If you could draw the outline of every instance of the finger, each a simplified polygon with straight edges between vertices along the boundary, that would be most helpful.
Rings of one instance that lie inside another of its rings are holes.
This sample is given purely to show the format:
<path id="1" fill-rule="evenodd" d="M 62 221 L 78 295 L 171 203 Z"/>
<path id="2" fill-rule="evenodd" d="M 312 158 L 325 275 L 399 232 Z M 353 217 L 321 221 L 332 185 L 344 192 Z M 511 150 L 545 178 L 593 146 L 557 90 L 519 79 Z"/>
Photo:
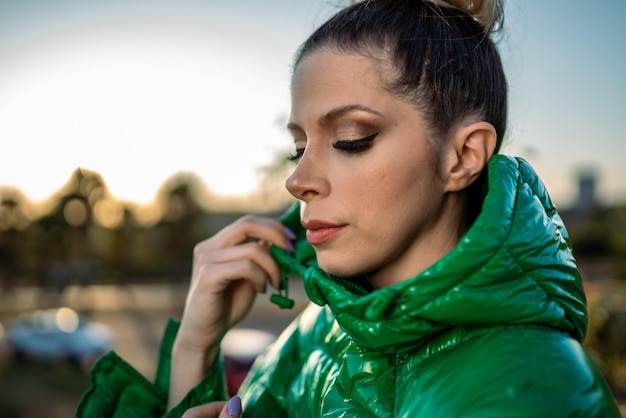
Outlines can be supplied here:
<path id="1" fill-rule="evenodd" d="M 270 279 L 266 272 L 262 269 L 253 261 L 249 259 L 242 259 L 223 263 L 211 264 L 205 264 L 198 267 L 198 282 L 197 286 L 204 288 L 213 293 L 221 293 L 229 287 L 232 282 L 240 280 L 247 280 L 257 292 L 265 293 L 266 284 Z"/>
<path id="2" fill-rule="evenodd" d="M 227 409 L 227 402 L 214 402 L 194 407 L 187 410 L 182 416 L 182 418 L 208 418 L 223 417 L 222 412 Z"/>
<path id="3" fill-rule="evenodd" d="M 262 270 L 263 270 L 273 286 L 277 286 L 281 273 L 281 269 L 270 254 L 268 244 L 252 242 L 221 250 L 217 250 L 206 256 L 206 258 L 210 259 L 209 264 L 225 263 L 234 261 L 247 259 L 252 261 Z M 204 260 L 198 260 L 201 265 Z"/>
<path id="4" fill-rule="evenodd" d="M 224 248 L 242 243 L 252 239 L 266 241 L 286 249 L 290 251 L 291 247 L 290 241 L 296 237 L 278 221 L 273 219 L 248 215 L 239 219 L 232 224 L 223 229 L 207 242 L 210 246 L 216 246 Z"/>
<path id="5" fill-rule="evenodd" d="M 233 396 L 223 408 L 218 418 L 224 418 L 241 417 L 242 413 L 241 399 L 237 396 Z"/>

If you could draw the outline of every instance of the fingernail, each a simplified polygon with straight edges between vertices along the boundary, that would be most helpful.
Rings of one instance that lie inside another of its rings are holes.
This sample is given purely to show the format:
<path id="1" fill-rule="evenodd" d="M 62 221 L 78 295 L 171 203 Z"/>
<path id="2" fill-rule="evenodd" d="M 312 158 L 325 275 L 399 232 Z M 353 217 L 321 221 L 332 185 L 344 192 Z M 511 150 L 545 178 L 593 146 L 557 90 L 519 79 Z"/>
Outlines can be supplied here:
<path id="1" fill-rule="evenodd" d="M 241 409 L 242 409 L 240 396 L 239 398 L 238 396 L 234 396 L 229 400 L 228 404 L 227 411 L 230 416 L 235 417 L 239 417 L 241 414 Z"/>
<path id="2" fill-rule="evenodd" d="M 285 225 L 283 228 L 286 235 L 292 240 L 297 238 L 296 234 L 288 228 Z"/>
<path id="3" fill-rule="evenodd" d="M 286 244 L 287 248 L 292 252 L 295 252 L 295 249 L 293 243 L 291 241 L 287 241 Z"/>

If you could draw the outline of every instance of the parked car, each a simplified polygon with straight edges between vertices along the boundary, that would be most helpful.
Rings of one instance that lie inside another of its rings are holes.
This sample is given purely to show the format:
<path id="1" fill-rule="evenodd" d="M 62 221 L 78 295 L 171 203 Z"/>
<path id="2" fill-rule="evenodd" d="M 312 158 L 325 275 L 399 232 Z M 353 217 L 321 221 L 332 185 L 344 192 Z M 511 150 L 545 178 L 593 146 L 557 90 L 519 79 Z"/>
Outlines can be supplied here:
<path id="1" fill-rule="evenodd" d="M 104 324 L 92 321 L 85 316 L 67 307 L 53 309 L 37 310 L 22 314 L 7 326 L 6 337 L 9 345 L 17 357 L 48 362 L 49 361 L 67 360 L 80 364 L 92 361 L 112 348 L 115 340 L 113 330 Z"/>

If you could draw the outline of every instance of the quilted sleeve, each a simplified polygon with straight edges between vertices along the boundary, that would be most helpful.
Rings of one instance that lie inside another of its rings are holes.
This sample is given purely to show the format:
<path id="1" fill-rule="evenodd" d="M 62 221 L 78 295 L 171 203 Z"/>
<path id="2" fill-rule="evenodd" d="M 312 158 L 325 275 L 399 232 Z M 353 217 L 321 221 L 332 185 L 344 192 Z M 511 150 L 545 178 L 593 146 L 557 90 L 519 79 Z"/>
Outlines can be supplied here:
<path id="1" fill-rule="evenodd" d="M 169 418 L 181 416 L 188 408 L 213 401 L 226 399 L 226 387 L 223 363 L 221 356 L 201 382 L 187 394 L 183 400 L 166 414 L 171 363 L 171 352 L 179 323 L 172 320 L 167 325 L 161 345 L 155 383 L 148 380 L 114 352 L 109 352 L 96 362 L 90 373 L 90 387 L 85 393 L 76 410 L 76 417 L 89 418 L 164 417 Z"/>
<path id="2" fill-rule="evenodd" d="M 114 352 L 109 352 L 97 361 L 90 372 L 90 387 L 83 396 L 76 410 L 76 417 L 85 418 L 97 418 L 152 417 L 161 417 L 167 405 L 167 394 L 154 385 L 121 358 Z"/>

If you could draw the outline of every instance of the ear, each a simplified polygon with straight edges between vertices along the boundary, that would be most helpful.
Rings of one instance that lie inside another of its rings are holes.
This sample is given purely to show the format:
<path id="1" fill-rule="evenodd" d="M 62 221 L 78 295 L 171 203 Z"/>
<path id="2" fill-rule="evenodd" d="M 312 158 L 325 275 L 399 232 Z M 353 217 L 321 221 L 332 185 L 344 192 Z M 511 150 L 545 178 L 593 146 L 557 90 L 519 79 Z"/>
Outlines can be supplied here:
<path id="1" fill-rule="evenodd" d="M 497 140 L 497 136 L 494 126 L 487 122 L 482 121 L 463 126 L 458 129 L 451 139 L 448 150 L 444 167 L 445 171 L 444 175 L 446 180 L 445 189 L 446 192 L 453 192 L 463 190 L 474 182 L 483 170 L 488 160 L 494 152 Z"/>

